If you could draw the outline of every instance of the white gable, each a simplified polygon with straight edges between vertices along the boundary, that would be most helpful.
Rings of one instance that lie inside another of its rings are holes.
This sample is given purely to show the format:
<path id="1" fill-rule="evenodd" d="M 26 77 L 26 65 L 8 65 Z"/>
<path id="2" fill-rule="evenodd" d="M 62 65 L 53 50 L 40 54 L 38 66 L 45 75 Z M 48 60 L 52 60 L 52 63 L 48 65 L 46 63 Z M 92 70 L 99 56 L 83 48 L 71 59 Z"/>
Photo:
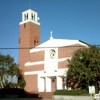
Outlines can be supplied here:
<path id="1" fill-rule="evenodd" d="M 69 46 L 77 44 L 79 44 L 83 46 L 87 46 L 88 45 L 78 40 L 74 40 L 64 39 L 51 39 L 41 44 L 30 50 L 30 53 L 44 50 L 47 48 L 56 48 L 60 47 Z"/>

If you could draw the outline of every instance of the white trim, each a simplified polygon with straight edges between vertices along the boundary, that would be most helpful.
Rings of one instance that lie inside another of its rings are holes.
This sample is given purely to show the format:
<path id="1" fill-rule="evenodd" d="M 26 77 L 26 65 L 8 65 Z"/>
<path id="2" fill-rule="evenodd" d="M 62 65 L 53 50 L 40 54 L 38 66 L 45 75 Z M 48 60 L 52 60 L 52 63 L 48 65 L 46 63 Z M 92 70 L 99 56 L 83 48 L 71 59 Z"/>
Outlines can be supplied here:
<path id="1" fill-rule="evenodd" d="M 47 48 L 40 48 L 36 47 L 36 48 L 30 50 L 30 53 L 41 51 L 45 50 Z"/>
<path id="2" fill-rule="evenodd" d="M 44 72 L 42 71 L 31 71 L 27 72 L 24 72 L 24 75 L 29 75 L 36 74 L 40 74 Z"/>
<path id="3" fill-rule="evenodd" d="M 25 23 L 30 22 L 34 23 L 38 25 L 40 25 L 40 23 L 32 20 L 27 20 L 19 23 L 20 25 Z"/>
<path id="4" fill-rule="evenodd" d="M 79 43 L 79 44 L 84 46 L 88 47 L 88 45 L 84 43 L 80 42 Z"/>
<path id="5" fill-rule="evenodd" d="M 44 64 L 45 61 L 40 61 L 36 62 L 29 62 L 25 63 L 25 66 L 29 66 L 41 64 Z"/>
<path id="6" fill-rule="evenodd" d="M 44 77 L 49 76 L 47 77 L 58 76 L 64 76 L 65 70 L 68 71 L 68 68 L 63 68 L 61 69 L 57 69 L 57 72 L 53 71 L 52 72 L 44 73 L 44 70 L 38 71 L 34 71 L 24 72 L 24 75 L 29 75 L 38 74 L 40 78 L 41 77 Z"/>
<path id="7" fill-rule="evenodd" d="M 25 63 L 25 66 L 29 66 L 36 65 L 43 64 L 47 61 L 40 61 L 36 62 L 29 62 Z M 56 60 L 58 62 L 66 61 L 67 59 L 71 59 L 71 57 L 68 57 L 59 59 Z M 55 61 L 55 59 L 54 60 L 52 59 L 50 60 L 48 60 L 48 62 Z"/>
<path id="8" fill-rule="evenodd" d="M 58 62 L 66 61 L 67 59 L 71 59 L 71 57 L 66 57 L 68 58 L 64 58 L 58 59 Z"/>

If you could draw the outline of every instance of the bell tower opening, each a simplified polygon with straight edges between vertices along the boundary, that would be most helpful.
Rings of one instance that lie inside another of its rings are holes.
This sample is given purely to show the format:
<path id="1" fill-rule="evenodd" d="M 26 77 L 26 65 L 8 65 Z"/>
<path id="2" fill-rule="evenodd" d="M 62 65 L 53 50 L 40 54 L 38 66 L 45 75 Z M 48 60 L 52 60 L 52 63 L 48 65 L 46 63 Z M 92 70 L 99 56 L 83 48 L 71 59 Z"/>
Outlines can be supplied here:
<path id="1" fill-rule="evenodd" d="M 28 10 L 27 10 L 23 12 L 22 13 L 22 21 L 18 24 L 20 25 L 20 29 L 19 44 L 19 49 L 20 47 L 19 52 L 19 67 L 22 71 L 26 71 L 25 70 L 24 64 L 30 60 L 30 49 L 31 49 L 35 47 L 40 44 L 40 23 L 37 21 L 39 20 L 38 13 L 30 9 Z"/>
<path id="2" fill-rule="evenodd" d="M 34 11 L 30 9 L 29 10 L 22 12 L 22 21 L 26 21 L 30 20 L 38 23 L 39 18 L 37 12 Z"/>

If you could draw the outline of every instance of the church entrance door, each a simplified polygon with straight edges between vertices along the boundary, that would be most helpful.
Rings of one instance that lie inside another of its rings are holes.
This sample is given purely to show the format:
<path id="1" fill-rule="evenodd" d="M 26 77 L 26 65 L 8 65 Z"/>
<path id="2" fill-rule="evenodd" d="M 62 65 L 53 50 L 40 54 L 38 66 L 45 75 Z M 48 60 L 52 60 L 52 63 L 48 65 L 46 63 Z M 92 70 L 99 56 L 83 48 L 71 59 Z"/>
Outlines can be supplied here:
<path id="1" fill-rule="evenodd" d="M 57 86 L 56 85 L 57 81 L 56 83 L 56 77 L 52 78 L 51 79 L 51 91 L 54 92 L 55 91 Z"/>

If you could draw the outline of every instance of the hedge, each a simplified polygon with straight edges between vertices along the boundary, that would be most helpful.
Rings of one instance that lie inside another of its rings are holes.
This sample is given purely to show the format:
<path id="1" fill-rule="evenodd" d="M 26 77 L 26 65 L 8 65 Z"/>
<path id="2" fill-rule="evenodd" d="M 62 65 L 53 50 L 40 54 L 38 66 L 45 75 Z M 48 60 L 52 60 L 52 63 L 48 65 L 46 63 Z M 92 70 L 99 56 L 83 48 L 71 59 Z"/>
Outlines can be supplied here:
<path id="1" fill-rule="evenodd" d="M 89 95 L 89 94 L 87 90 L 56 90 L 53 95 Z"/>

